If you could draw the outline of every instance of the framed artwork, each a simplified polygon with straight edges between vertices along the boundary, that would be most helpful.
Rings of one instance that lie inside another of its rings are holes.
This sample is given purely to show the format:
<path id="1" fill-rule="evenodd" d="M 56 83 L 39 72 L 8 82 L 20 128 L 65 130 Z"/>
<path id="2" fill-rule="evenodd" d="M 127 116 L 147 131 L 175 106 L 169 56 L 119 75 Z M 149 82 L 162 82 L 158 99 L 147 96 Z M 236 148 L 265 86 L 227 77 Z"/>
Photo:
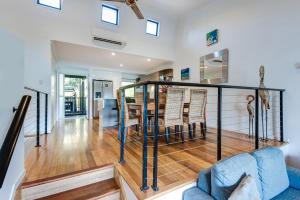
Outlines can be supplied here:
<path id="1" fill-rule="evenodd" d="M 207 39 L 207 46 L 210 46 L 214 44 L 218 43 L 218 29 L 215 30 L 208 33 L 207 34 L 206 41 Z"/>
<path id="2" fill-rule="evenodd" d="M 190 78 L 190 68 L 184 68 L 186 69 L 181 69 L 181 80 L 189 80 Z"/>

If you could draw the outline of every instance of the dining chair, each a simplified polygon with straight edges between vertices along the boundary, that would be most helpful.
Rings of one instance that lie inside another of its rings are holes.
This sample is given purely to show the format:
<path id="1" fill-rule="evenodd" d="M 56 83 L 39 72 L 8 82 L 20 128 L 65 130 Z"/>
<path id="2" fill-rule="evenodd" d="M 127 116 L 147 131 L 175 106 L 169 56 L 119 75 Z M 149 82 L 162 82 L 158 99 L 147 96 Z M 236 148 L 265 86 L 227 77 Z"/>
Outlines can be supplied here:
<path id="1" fill-rule="evenodd" d="M 183 117 L 184 123 L 188 124 L 189 132 L 189 138 L 192 140 L 196 133 L 196 124 L 200 122 L 201 132 L 201 133 L 204 139 L 206 136 L 206 114 L 207 94 L 207 90 L 203 89 L 191 89 L 190 92 L 190 102 L 188 106 L 188 112 L 184 112 Z"/>
<path id="2" fill-rule="evenodd" d="M 141 125 L 143 121 L 143 115 L 144 99 L 144 93 L 142 92 L 135 92 L 134 97 L 135 99 L 135 103 L 137 107 L 136 110 L 136 115 L 137 117 L 138 115 Z M 137 127 L 136 129 L 138 129 Z"/>
<path id="3" fill-rule="evenodd" d="M 165 135 L 166 143 L 169 144 L 170 136 L 170 127 L 176 126 L 175 127 L 175 137 L 176 141 L 178 138 L 178 134 L 180 131 L 181 135 L 182 143 L 184 143 L 183 122 L 183 115 L 184 103 L 185 89 L 179 88 L 168 88 L 167 90 L 165 107 L 164 116 L 163 118 L 160 118 L 162 124 L 165 129 Z"/>
<path id="4" fill-rule="evenodd" d="M 125 134 L 124 141 L 125 144 L 127 134 L 128 132 L 128 128 L 135 125 L 136 127 L 136 131 L 139 132 L 139 126 L 141 125 L 140 116 L 136 114 L 137 110 L 136 106 L 134 104 L 134 108 L 131 108 L 130 104 L 127 103 L 125 99 L 124 106 L 124 129 L 125 127 L 124 134 Z M 119 111 L 119 124 L 118 135 L 118 139 L 121 140 L 121 102 L 121 96 L 119 90 L 117 92 L 117 100 Z"/>
<path id="5" fill-rule="evenodd" d="M 135 92 L 135 103 L 138 104 L 143 105 L 144 103 L 143 94 L 144 96 L 143 92 Z"/>
<path id="6" fill-rule="evenodd" d="M 152 132 L 154 124 L 155 110 L 155 102 L 154 104 L 153 99 L 148 99 L 149 104 L 148 109 L 148 127 L 149 127 L 151 132 Z M 159 93 L 159 101 L 158 99 L 159 110 L 158 108 L 159 119 L 163 119 L 164 117 L 165 108 L 166 100 L 166 93 Z M 149 94 L 148 97 L 150 96 Z"/>

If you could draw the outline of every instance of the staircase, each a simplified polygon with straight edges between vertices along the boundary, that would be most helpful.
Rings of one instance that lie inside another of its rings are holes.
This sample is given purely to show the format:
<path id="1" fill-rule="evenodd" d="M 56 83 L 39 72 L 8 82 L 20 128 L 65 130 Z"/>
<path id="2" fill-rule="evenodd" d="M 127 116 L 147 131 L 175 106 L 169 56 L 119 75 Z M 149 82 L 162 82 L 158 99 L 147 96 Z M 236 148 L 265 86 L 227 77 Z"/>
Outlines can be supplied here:
<path id="1" fill-rule="evenodd" d="M 32 200 L 36 199 L 47 200 L 102 200 L 120 200 L 120 188 L 115 179 L 115 170 L 114 165 L 108 165 L 106 166 L 98 167 L 96 168 L 63 175 L 35 181 L 22 184 L 21 189 L 21 200 Z"/>

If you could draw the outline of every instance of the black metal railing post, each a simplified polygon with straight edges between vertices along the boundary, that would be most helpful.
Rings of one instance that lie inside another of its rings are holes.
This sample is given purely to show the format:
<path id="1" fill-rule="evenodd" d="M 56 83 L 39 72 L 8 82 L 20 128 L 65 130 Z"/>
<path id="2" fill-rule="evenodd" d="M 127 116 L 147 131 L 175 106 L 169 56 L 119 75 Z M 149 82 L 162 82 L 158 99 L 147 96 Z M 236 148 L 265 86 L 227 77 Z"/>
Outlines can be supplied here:
<path id="1" fill-rule="evenodd" d="M 283 91 L 280 91 L 280 142 L 284 142 L 284 127 L 282 126 L 284 126 L 283 122 L 284 124 L 283 119 Z"/>
<path id="2" fill-rule="evenodd" d="M 36 147 L 40 147 L 40 92 L 35 93 L 37 94 L 37 109 L 36 118 L 37 116 L 36 125 Z"/>
<path id="3" fill-rule="evenodd" d="M 143 164 L 142 185 L 141 190 L 144 191 L 149 189 L 147 182 L 148 176 L 147 172 L 148 156 L 148 116 L 148 85 L 144 85 L 143 88 L 143 101 L 144 105 L 143 116 L 143 131 L 144 135 L 143 144 Z"/>
<path id="4" fill-rule="evenodd" d="M 222 88 L 220 87 L 218 87 L 218 103 L 217 120 L 217 159 L 218 161 L 222 159 L 222 140 L 221 142 L 222 138 Z"/>
<path id="5" fill-rule="evenodd" d="M 158 174 L 158 141 L 159 127 L 158 123 L 159 123 L 158 119 L 159 111 L 159 103 L 158 105 L 159 99 L 159 85 L 157 84 L 155 84 L 155 90 L 154 94 L 155 98 L 155 126 L 154 141 L 153 158 L 153 181 L 152 188 L 154 191 L 158 191 L 159 190 L 158 186 L 158 182 L 157 178 Z"/>
<path id="6" fill-rule="evenodd" d="M 48 93 L 40 91 L 39 90 L 28 87 L 24 87 L 25 90 L 33 92 L 36 97 L 36 120 L 35 118 L 36 126 L 36 147 L 40 147 L 40 136 L 41 132 L 45 134 L 48 134 L 48 115 L 49 101 L 48 97 L 49 97 Z M 45 105 L 45 109 L 44 113 L 41 113 L 41 106 L 42 108 L 41 101 L 41 95 L 45 95 L 45 104 L 42 105 Z M 45 117 L 45 121 L 43 122 L 42 123 L 44 123 L 44 128 L 45 129 L 41 130 L 41 115 Z M 31 123 L 31 120 L 30 121 Z M 26 122 L 25 123 L 26 125 Z"/>
<path id="7" fill-rule="evenodd" d="M 124 131 L 125 127 L 125 90 L 123 89 L 120 90 L 121 98 L 121 137 L 120 154 L 120 161 L 118 161 L 122 164 L 126 163 L 125 162 L 124 156 L 125 140 L 125 135 Z"/>
<path id="8" fill-rule="evenodd" d="M 255 149 L 258 149 L 259 147 L 259 91 L 257 88 L 255 91 Z"/>
<path id="9" fill-rule="evenodd" d="M 45 94 L 45 134 L 48 134 L 48 94 Z"/>

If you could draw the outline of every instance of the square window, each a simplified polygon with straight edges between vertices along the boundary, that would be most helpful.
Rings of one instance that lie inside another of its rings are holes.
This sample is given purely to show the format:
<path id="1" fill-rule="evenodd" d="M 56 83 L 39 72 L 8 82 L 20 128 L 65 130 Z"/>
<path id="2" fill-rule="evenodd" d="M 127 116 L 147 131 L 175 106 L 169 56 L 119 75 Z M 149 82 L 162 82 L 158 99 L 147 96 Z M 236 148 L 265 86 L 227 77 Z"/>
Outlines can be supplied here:
<path id="1" fill-rule="evenodd" d="M 57 9 L 61 10 L 61 0 L 37 0 L 37 3 L 41 5 Z"/>
<path id="2" fill-rule="evenodd" d="M 146 33 L 149 34 L 156 36 L 160 35 L 159 34 L 159 27 L 160 23 L 156 21 L 152 20 L 147 20 L 147 22 Z"/>
<path id="3" fill-rule="evenodd" d="M 118 25 L 119 19 L 119 10 L 117 8 L 103 4 L 102 7 L 102 21 L 116 25 Z"/>
<path id="4" fill-rule="evenodd" d="M 125 92 L 125 97 L 127 97 L 134 98 L 135 96 L 135 89 L 134 87 L 132 88 L 126 89 Z M 121 86 L 125 86 L 129 85 L 134 84 L 134 81 L 130 82 L 128 81 L 130 80 L 125 80 L 127 81 L 122 81 L 121 84 Z"/>

